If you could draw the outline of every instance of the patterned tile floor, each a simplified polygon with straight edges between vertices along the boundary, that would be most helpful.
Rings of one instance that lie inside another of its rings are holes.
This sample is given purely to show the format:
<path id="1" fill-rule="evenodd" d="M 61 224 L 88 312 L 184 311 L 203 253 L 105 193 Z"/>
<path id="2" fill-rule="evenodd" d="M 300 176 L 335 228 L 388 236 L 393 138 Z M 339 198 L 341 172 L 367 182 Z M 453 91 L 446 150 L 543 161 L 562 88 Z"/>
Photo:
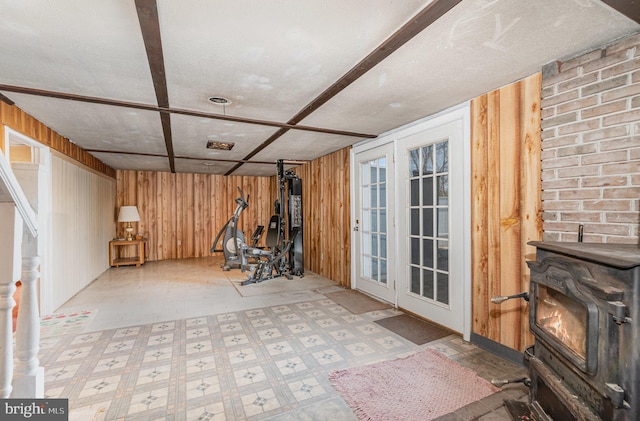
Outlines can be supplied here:
<path id="1" fill-rule="evenodd" d="M 328 374 L 335 370 L 405 356 L 427 348 L 434 348 L 465 366 L 469 366 L 487 379 L 522 375 L 523 369 L 484 351 L 454 335 L 419 346 L 375 324 L 374 320 L 398 314 L 394 309 L 354 315 L 321 294 L 337 290 L 337 286 L 323 286 L 305 294 L 312 299 L 303 300 L 300 294 L 294 301 L 270 306 L 234 310 L 172 320 L 42 338 L 40 357 L 46 373 L 45 393 L 49 397 L 69 398 L 70 420 L 355 420 L 353 413 L 328 381 Z M 450 420 L 477 419 L 507 419 L 499 396 L 494 396 L 491 403 L 477 405 L 467 411 L 461 410 L 448 416 Z M 522 397 L 522 389 L 507 387 L 507 397 Z M 283 301 L 291 301 L 289 296 L 281 292 Z"/>

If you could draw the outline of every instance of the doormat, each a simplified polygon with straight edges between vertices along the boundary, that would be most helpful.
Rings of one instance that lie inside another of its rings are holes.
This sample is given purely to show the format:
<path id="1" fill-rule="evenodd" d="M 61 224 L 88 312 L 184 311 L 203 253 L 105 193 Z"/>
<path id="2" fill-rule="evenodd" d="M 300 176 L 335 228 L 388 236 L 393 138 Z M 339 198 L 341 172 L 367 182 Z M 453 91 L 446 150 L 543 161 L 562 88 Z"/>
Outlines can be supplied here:
<path id="1" fill-rule="evenodd" d="M 354 314 L 360 314 L 380 310 L 391 309 L 390 305 L 370 297 L 356 290 L 346 290 L 337 292 L 327 293 L 324 294 L 325 296 Z"/>
<path id="2" fill-rule="evenodd" d="M 418 421 L 431 420 L 454 411 L 466 405 L 484 398 L 500 390 L 477 375 L 474 371 L 460 365 L 434 350 L 428 349 L 407 357 L 379 363 L 332 372 L 329 376 L 331 383 L 353 409 L 359 420 L 376 421 L 401 420 L 408 421 L 414 420 Z"/>
<path id="3" fill-rule="evenodd" d="M 404 338 L 418 345 L 422 345 L 429 342 L 451 335 L 453 333 L 428 322 L 403 314 L 373 321 L 374 322 Z"/>

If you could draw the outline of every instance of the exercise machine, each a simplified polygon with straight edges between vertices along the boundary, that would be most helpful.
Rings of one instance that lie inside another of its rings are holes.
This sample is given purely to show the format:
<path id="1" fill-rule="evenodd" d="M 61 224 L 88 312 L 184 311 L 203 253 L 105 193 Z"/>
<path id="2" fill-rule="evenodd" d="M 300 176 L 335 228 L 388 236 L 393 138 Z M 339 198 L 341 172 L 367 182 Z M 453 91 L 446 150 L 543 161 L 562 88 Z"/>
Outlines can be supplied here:
<path id="1" fill-rule="evenodd" d="M 260 282 L 282 276 L 292 279 L 293 276 L 304 276 L 303 241 L 302 188 L 302 180 L 291 170 L 284 171 L 284 160 L 277 160 L 277 169 L 279 192 L 279 196 L 274 205 L 275 214 L 270 218 L 266 236 L 266 249 L 261 249 L 245 245 L 240 247 L 241 265 L 241 271 L 252 271 L 247 280 L 242 282 L 242 286 Z"/>
<path id="2" fill-rule="evenodd" d="M 223 252 L 225 260 L 221 267 L 223 270 L 228 271 L 235 268 L 241 268 L 242 262 L 240 251 L 241 247 L 245 245 L 245 236 L 242 230 L 238 229 L 238 222 L 241 212 L 249 206 L 249 195 L 245 196 L 243 190 L 237 186 L 240 195 L 235 201 L 237 206 L 234 212 L 230 218 L 220 230 L 217 235 L 210 250 L 212 253 L 217 252 Z M 265 227 L 259 224 L 251 237 L 252 243 L 252 247 L 256 247 Z M 217 250 L 216 246 L 222 237 L 222 248 Z"/>

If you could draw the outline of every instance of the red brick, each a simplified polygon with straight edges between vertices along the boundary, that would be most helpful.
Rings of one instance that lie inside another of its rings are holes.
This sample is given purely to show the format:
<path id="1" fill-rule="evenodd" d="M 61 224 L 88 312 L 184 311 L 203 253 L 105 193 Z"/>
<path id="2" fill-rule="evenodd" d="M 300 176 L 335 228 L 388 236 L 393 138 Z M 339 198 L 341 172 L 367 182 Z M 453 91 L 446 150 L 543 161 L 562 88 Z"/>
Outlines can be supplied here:
<path id="1" fill-rule="evenodd" d="M 581 187 L 597 187 L 620 186 L 627 186 L 629 182 L 628 176 L 607 176 L 609 177 L 601 176 L 597 177 L 583 177 L 581 180 Z"/>
<path id="2" fill-rule="evenodd" d="M 590 189 L 580 188 L 582 189 L 563 190 L 559 191 L 559 200 L 575 200 L 594 199 L 598 199 L 602 198 L 601 191 L 600 189 Z"/>
<path id="3" fill-rule="evenodd" d="M 598 81 L 598 73 L 591 73 L 586 75 L 574 78 L 558 84 L 556 87 L 556 92 L 560 93 L 574 89 Z"/>
<path id="4" fill-rule="evenodd" d="M 581 55 L 561 63 L 560 66 L 560 72 L 562 73 L 566 72 L 571 69 L 578 67 L 590 62 L 597 61 L 601 60 L 606 51 L 599 49 Z"/>
<path id="5" fill-rule="evenodd" d="M 576 88 L 576 90 L 570 91 L 549 97 L 543 98 L 541 102 L 541 108 L 545 108 L 551 106 L 574 100 L 579 98 L 579 92 Z"/>
<path id="6" fill-rule="evenodd" d="M 631 184 L 634 185 L 640 185 L 640 174 L 636 175 L 633 175 L 631 178 Z"/>
<path id="7" fill-rule="evenodd" d="M 587 142 L 596 141 L 604 139 L 609 139 L 626 136 L 629 134 L 629 128 L 626 126 L 617 126 L 615 127 L 610 127 L 601 129 L 587 133 L 582 134 L 582 138 L 583 142 Z"/>
<path id="8" fill-rule="evenodd" d="M 554 128 L 548 128 L 550 129 L 542 130 L 541 135 L 541 139 L 543 140 L 556 137 L 556 129 Z"/>
<path id="9" fill-rule="evenodd" d="M 630 149 L 630 159 L 633 160 L 640 160 L 640 148 L 635 148 L 637 149 Z"/>
<path id="10" fill-rule="evenodd" d="M 595 143 L 589 143 L 587 144 L 583 144 L 566 147 L 557 149 L 557 153 L 558 157 L 581 155 L 589 154 L 597 152 L 597 148 Z"/>
<path id="11" fill-rule="evenodd" d="M 610 90 L 602 93 L 601 98 L 603 103 L 613 101 L 619 99 L 625 98 L 636 95 L 640 93 L 640 84 L 635 83 L 619 88 Z"/>
<path id="12" fill-rule="evenodd" d="M 627 237 L 623 237 L 609 236 L 607 238 L 607 243 L 628 244 L 637 244 L 638 242 L 638 233 L 633 230 L 632 231 L 631 236 Z"/>
<path id="13" fill-rule="evenodd" d="M 553 117 L 556 113 L 556 108 L 554 107 L 547 107 L 549 108 L 542 109 L 541 112 L 541 118 L 543 119 Z"/>
<path id="14" fill-rule="evenodd" d="M 581 96 L 585 97 L 591 95 L 614 89 L 623 86 L 627 84 L 630 78 L 626 75 L 622 75 L 614 78 L 601 81 L 581 88 Z"/>
<path id="15" fill-rule="evenodd" d="M 603 234 L 611 235 L 626 236 L 630 234 L 630 228 L 628 225 L 608 224 L 585 224 L 584 229 L 585 232 Z"/>
<path id="16" fill-rule="evenodd" d="M 555 85 L 551 85 L 553 86 L 549 86 L 542 88 L 541 94 L 541 98 L 543 98 L 555 95 Z"/>
<path id="17" fill-rule="evenodd" d="M 557 106 L 557 113 L 560 114 L 585 108 L 596 105 L 598 104 L 598 100 L 597 96 L 588 96 L 590 97 L 583 98 L 573 101 L 561 104 Z"/>
<path id="18" fill-rule="evenodd" d="M 640 222 L 640 215 L 636 212 L 607 212 L 605 215 L 605 219 L 607 223 L 625 223 L 636 224 Z"/>
<path id="19" fill-rule="evenodd" d="M 624 112 L 604 117 L 603 120 L 603 126 L 609 126 L 632 122 L 640 120 L 640 109 L 636 109 L 638 110 L 628 111 Z"/>
<path id="20" fill-rule="evenodd" d="M 578 229 L 579 224 L 575 222 L 550 222 L 544 221 L 543 228 L 544 232 L 549 231 L 573 232 L 577 235 Z"/>
<path id="21" fill-rule="evenodd" d="M 600 124 L 599 121 L 594 119 L 595 120 L 591 120 L 583 121 L 559 127 L 558 129 L 558 135 L 566 135 L 580 132 L 585 131 L 593 130 L 599 128 Z"/>
<path id="22" fill-rule="evenodd" d="M 594 201 L 583 201 L 582 205 L 584 210 L 617 211 L 627 211 L 631 210 L 631 204 L 632 204 L 630 200 L 598 200 Z"/>
<path id="23" fill-rule="evenodd" d="M 579 178 L 566 178 L 564 179 L 560 179 L 546 180 L 542 182 L 542 190 L 559 189 L 564 189 L 573 188 L 577 189 L 579 186 Z"/>
<path id="24" fill-rule="evenodd" d="M 553 159 L 557 157 L 557 153 L 558 149 L 551 149 L 547 150 L 543 150 L 540 157 L 542 160 Z"/>
<path id="25" fill-rule="evenodd" d="M 556 126 L 563 125 L 577 121 L 577 112 L 566 114 L 547 119 L 543 119 L 541 125 L 542 129 L 544 129 Z"/>
<path id="26" fill-rule="evenodd" d="M 606 55 L 612 54 L 620 51 L 630 49 L 636 46 L 640 46 L 640 33 L 628 37 L 618 41 L 606 47 L 605 52 Z"/>
<path id="27" fill-rule="evenodd" d="M 601 60 L 594 61 L 587 63 L 583 66 L 583 71 L 585 74 L 609 67 L 628 60 L 632 57 L 627 49 L 623 51 L 617 52 L 602 58 Z M 606 79 L 603 75 L 602 80 Z"/>
<path id="28" fill-rule="evenodd" d="M 542 240 L 545 241 L 549 242 L 552 241 L 561 241 L 561 234 L 559 233 L 554 233 L 546 231 L 542 233 Z"/>
<path id="29" fill-rule="evenodd" d="M 554 169 L 550 169 L 552 170 L 542 170 L 541 173 L 541 180 L 552 180 L 557 178 L 556 170 Z"/>
<path id="30" fill-rule="evenodd" d="M 627 150 L 618 150 L 620 151 L 615 151 L 595 154 L 582 157 L 581 163 L 585 165 L 618 162 L 623 162 L 628 160 L 628 155 L 629 155 Z"/>
<path id="31" fill-rule="evenodd" d="M 640 95 L 633 98 L 632 97 L 631 104 L 631 108 L 639 108 L 640 106 Z"/>
<path id="32" fill-rule="evenodd" d="M 636 83 L 640 82 L 640 70 L 633 72 L 632 75 L 632 83 Z M 640 52 L 640 49 L 637 50 Z"/>
<path id="33" fill-rule="evenodd" d="M 563 168 L 557 168 L 557 174 L 558 178 L 570 178 L 586 176 L 593 175 L 597 175 L 600 173 L 600 169 L 598 165 L 593 165 L 591 166 L 582 166 Z"/>
<path id="34" fill-rule="evenodd" d="M 580 201 L 563 201 L 557 200 L 559 201 L 545 201 L 541 204 L 544 211 L 552 211 L 573 210 L 575 211 L 580 209 Z"/>
<path id="35" fill-rule="evenodd" d="M 636 136 L 632 136 L 618 139 L 604 140 L 599 143 L 599 147 L 600 151 L 604 151 L 620 149 L 628 149 L 636 147 L 640 147 L 640 135 Z"/>
<path id="36" fill-rule="evenodd" d="M 591 118 L 606 115 L 617 112 L 625 110 L 627 107 L 627 100 L 617 100 L 619 101 L 606 103 L 606 104 L 590 108 L 583 109 L 580 114 L 582 119 Z"/>
<path id="37" fill-rule="evenodd" d="M 631 72 L 640 69 L 640 57 L 632 60 L 623 62 L 617 65 L 607 69 L 603 69 L 601 72 L 601 78 L 605 79 L 619 75 L 625 73 Z"/>
<path id="38" fill-rule="evenodd" d="M 640 198 L 640 187 L 624 187 L 620 188 L 611 188 L 603 189 L 603 199 L 625 199 L 627 198 L 632 199 L 636 199 Z"/>
<path id="39" fill-rule="evenodd" d="M 567 71 L 559 73 L 551 77 L 545 78 L 543 74 L 542 87 L 548 87 L 569 79 L 576 77 L 578 74 L 578 68 L 574 68 Z"/>
<path id="40" fill-rule="evenodd" d="M 558 137 L 547 139 L 542 140 L 542 150 L 560 147 L 564 146 L 577 144 L 578 140 L 578 135 L 572 135 L 568 136 Z"/>
<path id="41" fill-rule="evenodd" d="M 575 166 L 579 165 L 580 161 L 579 157 L 567 157 L 563 158 L 554 159 L 543 161 L 541 165 L 543 169 L 558 168 L 563 168 L 568 167 Z"/>
<path id="42" fill-rule="evenodd" d="M 631 174 L 640 173 L 640 161 L 629 162 L 619 163 L 607 165 L 602 165 L 602 175 L 625 174 Z"/>
<path id="43" fill-rule="evenodd" d="M 556 190 L 544 191 L 544 187 L 541 195 L 541 199 L 544 201 L 545 200 L 557 200 L 558 198 L 558 193 Z M 543 217 L 544 219 L 544 214 Z"/>
<path id="44" fill-rule="evenodd" d="M 560 215 L 562 221 L 567 222 L 571 221 L 578 222 L 602 222 L 602 212 L 565 212 Z"/>

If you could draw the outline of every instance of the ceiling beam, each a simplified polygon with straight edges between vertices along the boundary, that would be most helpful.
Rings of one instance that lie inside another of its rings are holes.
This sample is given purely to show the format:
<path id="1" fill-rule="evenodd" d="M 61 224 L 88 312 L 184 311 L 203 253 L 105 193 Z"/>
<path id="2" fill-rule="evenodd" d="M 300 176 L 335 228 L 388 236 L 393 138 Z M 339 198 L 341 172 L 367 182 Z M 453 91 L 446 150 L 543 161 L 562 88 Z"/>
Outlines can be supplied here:
<path id="1" fill-rule="evenodd" d="M 169 102 L 160 29 L 156 0 L 135 0 L 138 18 L 146 51 L 154 87 L 159 108 L 169 108 Z M 175 174 L 175 164 L 172 138 L 170 114 L 161 110 L 160 116 L 171 172 Z"/>
<path id="2" fill-rule="evenodd" d="M 363 133 L 300 125 L 295 125 L 270 121 L 201 112 L 197 111 L 173 108 L 164 108 L 153 105 L 102 98 L 71 94 L 17 86 L 0 84 L 0 91 L 11 92 L 73 101 L 128 108 L 157 112 L 182 115 L 241 123 L 297 130 L 323 133 L 362 138 L 375 138 L 376 134 Z"/>
<path id="3" fill-rule="evenodd" d="M 640 24 L 640 0 L 601 0 L 606 4 L 635 22 Z"/>
<path id="4" fill-rule="evenodd" d="M 286 123 L 294 126 L 315 111 L 398 49 L 417 35 L 458 4 L 462 0 L 434 0 L 369 54 L 306 106 Z M 268 146 L 288 131 L 286 130 L 279 130 L 245 157 L 245 159 L 249 159 Z M 224 175 L 230 175 L 243 164 L 238 164 Z"/>
<path id="5" fill-rule="evenodd" d="M 199 157 L 193 157 L 176 155 L 174 159 L 196 160 L 201 161 L 224 162 L 267 165 L 273 165 L 274 161 L 257 161 L 251 160 L 229 159 L 221 158 Z M 168 158 L 166 154 L 160 154 L 124 151 L 120 151 L 97 149 L 83 149 L 89 153 L 113 154 L 122 155 L 129 155 L 164 158 Z M 283 164 L 294 165 L 299 165 L 311 162 L 308 160 L 283 160 Z"/>

